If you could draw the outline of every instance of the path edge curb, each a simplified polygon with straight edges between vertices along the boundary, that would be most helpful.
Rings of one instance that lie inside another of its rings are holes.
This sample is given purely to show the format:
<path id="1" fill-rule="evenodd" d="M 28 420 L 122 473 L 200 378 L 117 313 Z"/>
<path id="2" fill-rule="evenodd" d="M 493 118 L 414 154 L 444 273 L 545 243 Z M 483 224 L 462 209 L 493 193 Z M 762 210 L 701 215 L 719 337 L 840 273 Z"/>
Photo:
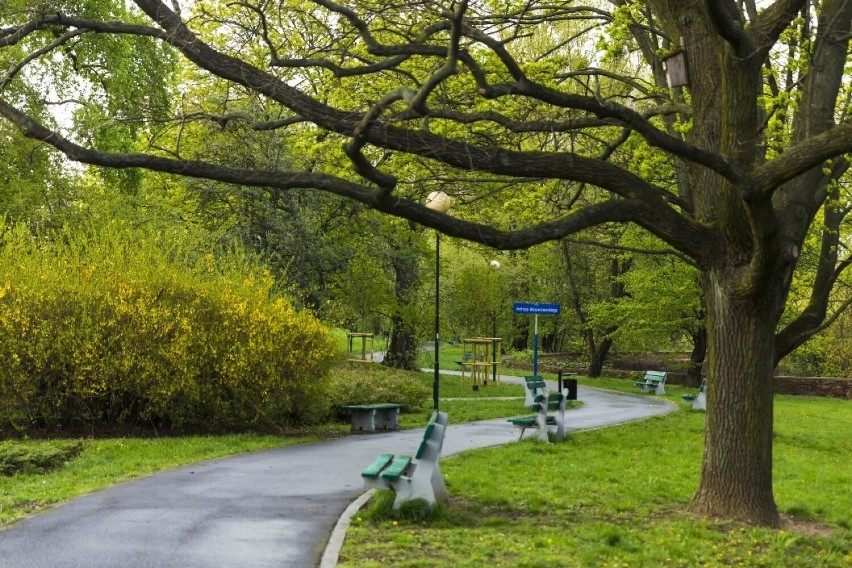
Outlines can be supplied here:
<path id="1" fill-rule="evenodd" d="M 340 549 L 341 551 L 352 518 L 363 506 L 375 492 L 375 489 L 370 489 L 355 500 L 346 508 L 339 518 L 334 527 L 320 561 L 319 568 L 334 568 L 338 564 Z"/>

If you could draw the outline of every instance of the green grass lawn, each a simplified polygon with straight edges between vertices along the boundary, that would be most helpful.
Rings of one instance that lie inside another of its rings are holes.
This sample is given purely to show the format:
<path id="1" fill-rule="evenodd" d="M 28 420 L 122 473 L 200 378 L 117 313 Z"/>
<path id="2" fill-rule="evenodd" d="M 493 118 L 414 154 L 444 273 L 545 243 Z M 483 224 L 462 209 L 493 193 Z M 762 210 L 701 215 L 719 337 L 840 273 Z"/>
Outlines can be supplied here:
<path id="1" fill-rule="evenodd" d="M 356 567 L 385 566 L 724 566 L 852 566 L 852 492 L 852 406 L 846 400 L 776 397 L 775 494 L 779 509 L 794 525 L 780 531 L 694 517 L 684 511 L 698 483 L 705 414 L 685 410 L 661 417 L 617 427 L 571 434 L 565 443 L 544 446 L 532 440 L 462 454 L 441 461 L 452 501 L 431 523 L 394 520 L 381 513 L 382 505 L 361 512 L 351 527 L 341 555 L 341 566 Z"/>

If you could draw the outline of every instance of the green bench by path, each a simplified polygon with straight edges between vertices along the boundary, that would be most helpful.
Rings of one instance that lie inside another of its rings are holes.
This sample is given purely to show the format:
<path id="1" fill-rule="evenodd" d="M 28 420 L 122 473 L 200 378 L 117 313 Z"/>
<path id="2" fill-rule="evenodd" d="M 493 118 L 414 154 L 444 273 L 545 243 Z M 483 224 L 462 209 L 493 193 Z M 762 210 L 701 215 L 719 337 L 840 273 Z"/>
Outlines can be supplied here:
<path id="1" fill-rule="evenodd" d="M 531 376 L 525 376 L 525 401 L 524 406 L 529 407 L 534 406 L 537 395 L 546 392 L 547 388 L 545 380 L 541 375 L 533 375 Z"/>
<path id="2" fill-rule="evenodd" d="M 706 396 L 707 380 L 705 376 L 700 385 L 698 394 L 686 394 L 682 395 L 683 400 L 692 401 L 693 410 L 697 410 L 706 411 Z"/>
<path id="3" fill-rule="evenodd" d="M 651 392 L 652 391 L 657 395 L 665 395 L 665 383 L 668 373 L 661 371 L 646 371 L 644 378 L 640 381 L 634 381 L 634 385 L 641 388 L 643 393 Z"/>
<path id="4" fill-rule="evenodd" d="M 376 404 L 343 406 L 340 408 L 351 411 L 352 424 L 350 429 L 354 432 L 374 432 L 377 430 L 399 430 L 398 417 L 401 409 L 407 405 L 392 403 L 378 403 Z"/>
<path id="5" fill-rule="evenodd" d="M 516 426 L 520 430 L 519 441 L 527 428 L 534 428 L 538 430 L 538 439 L 549 444 L 548 432 L 549 426 L 555 426 L 555 438 L 558 442 L 565 438 L 565 414 L 567 397 L 565 393 L 547 393 L 546 390 L 536 395 L 534 403 L 529 408 L 537 414 L 529 416 L 510 418 L 506 420 Z M 548 413 L 552 410 L 553 414 Z"/>
<path id="6" fill-rule="evenodd" d="M 447 501 L 447 491 L 440 468 L 439 460 L 448 421 L 448 414 L 435 410 L 432 415 L 425 429 L 422 441 L 414 457 L 384 453 L 377 457 L 361 474 L 366 487 L 393 490 L 396 494 L 393 506 L 394 511 L 406 501 L 423 498 L 430 506 L 434 506 L 438 500 Z"/>

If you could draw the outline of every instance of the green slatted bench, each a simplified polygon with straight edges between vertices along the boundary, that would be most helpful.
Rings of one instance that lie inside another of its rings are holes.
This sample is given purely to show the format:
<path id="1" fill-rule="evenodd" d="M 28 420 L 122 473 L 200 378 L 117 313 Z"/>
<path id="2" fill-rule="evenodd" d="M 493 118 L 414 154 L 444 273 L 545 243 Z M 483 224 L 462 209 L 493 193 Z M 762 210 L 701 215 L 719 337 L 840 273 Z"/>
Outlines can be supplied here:
<path id="1" fill-rule="evenodd" d="M 546 391 L 546 383 L 543 377 L 539 375 L 533 375 L 531 376 L 525 376 L 525 406 L 530 407 L 535 404 L 535 399 L 537 395 Z"/>
<path id="2" fill-rule="evenodd" d="M 652 391 L 658 395 L 665 395 L 665 383 L 667 376 L 667 372 L 659 371 L 647 371 L 641 381 L 634 381 L 634 385 L 641 388 L 643 393 L 651 392 Z"/>
<path id="3" fill-rule="evenodd" d="M 446 501 L 447 495 L 446 488 L 440 468 L 439 460 L 449 416 L 445 413 L 434 411 L 426 427 L 420 446 L 414 456 L 385 453 L 380 455 L 361 473 L 365 487 L 391 490 L 397 493 L 392 508 L 397 510 L 404 502 L 416 499 L 424 499 L 430 506 L 434 506 L 438 500 Z"/>
<path id="4" fill-rule="evenodd" d="M 565 393 L 547 393 L 546 391 L 537 395 L 534 402 L 529 409 L 537 413 L 529 416 L 510 418 L 506 420 L 516 426 L 520 430 L 519 441 L 527 428 L 534 428 L 538 430 L 537 439 L 549 443 L 548 430 L 550 426 L 555 426 L 555 439 L 560 442 L 565 436 L 565 414 L 567 397 Z M 554 414 L 548 414 L 552 410 Z"/>

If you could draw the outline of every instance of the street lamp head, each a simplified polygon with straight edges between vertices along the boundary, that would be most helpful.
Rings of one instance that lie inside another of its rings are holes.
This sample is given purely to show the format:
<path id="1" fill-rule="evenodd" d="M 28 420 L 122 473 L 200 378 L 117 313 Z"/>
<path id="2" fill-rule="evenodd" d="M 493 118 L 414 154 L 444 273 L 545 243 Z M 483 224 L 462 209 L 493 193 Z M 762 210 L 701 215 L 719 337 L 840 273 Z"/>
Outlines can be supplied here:
<path id="1" fill-rule="evenodd" d="M 500 269 L 501 267 L 501 265 L 499 261 L 495 260 L 491 260 L 490 263 L 491 268 L 496 269 Z"/>
<path id="2" fill-rule="evenodd" d="M 434 191 L 427 196 L 425 204 L 425 207 L 440 213 L 447 213 L 450 208 L 451 198 L 445 193 L 441 191 Z"/>

